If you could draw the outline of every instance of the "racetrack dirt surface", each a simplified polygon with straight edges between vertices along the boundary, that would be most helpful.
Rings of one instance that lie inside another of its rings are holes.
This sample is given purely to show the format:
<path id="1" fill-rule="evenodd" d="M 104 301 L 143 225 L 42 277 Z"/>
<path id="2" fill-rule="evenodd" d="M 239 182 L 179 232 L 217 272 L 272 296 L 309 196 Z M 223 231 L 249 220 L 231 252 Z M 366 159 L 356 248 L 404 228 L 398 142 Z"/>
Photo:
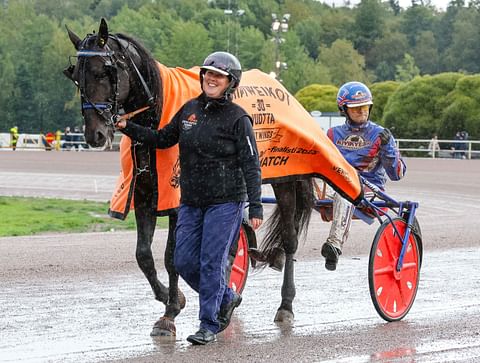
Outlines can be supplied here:
<path id="1" fill-rule="evenodd" d="M 184 339 L 197 329 L 198 300 L 195 294 L 182 282 L 181 287 L 187 296 L 187 306 L 177 319 L 177 338 L 168 340 L 149 337 L 153 322 L 163 313 L 163 305 L 155 301 L 147 283 L 135 261 L 135 232 L 64 234 L 0 238 L 0 362 L 88 362 L 111 361 L 134 362 L 441 362 L 480 362 L 480 268 L 480 234 L 477 227 L 480 214 L 480 161 L 444 159 L 407 159 L 408 170 L 404 181 L 388 183 L 388 193 L 397 199 L 419 201 L 418 217 L 422 228 L 425 253 L 417 298 L 410 312 L 401 322 L 385 323 L 376 312 L 369 297 L 367 271 L 369 249 L 378 224 L 369 225 L 355 220 L 336 273 L 326 271 L 319 250 L 328 232 L 328 227 L 315 212 L 305 241 L 300 243 L 296 266 L 297 297 L 294 301 L 295 323 L 283 326 L 275 324 L 273 318 L 280 302 L 281 274 L 269 269 L 259 272 L 250 271 L 242 304 L 237 310 L 231 325 L 212 345 L 192 348 Z M 80 152 L 0 152 L 0 195 L 25 195 L 82 199 L 108 200 L 118 171 L 118 155 L 114 153 Z M 161 281 L 168 281 L 162 264 L 166 230 L 157 230 L 154 240 L 154 252 Z"/>

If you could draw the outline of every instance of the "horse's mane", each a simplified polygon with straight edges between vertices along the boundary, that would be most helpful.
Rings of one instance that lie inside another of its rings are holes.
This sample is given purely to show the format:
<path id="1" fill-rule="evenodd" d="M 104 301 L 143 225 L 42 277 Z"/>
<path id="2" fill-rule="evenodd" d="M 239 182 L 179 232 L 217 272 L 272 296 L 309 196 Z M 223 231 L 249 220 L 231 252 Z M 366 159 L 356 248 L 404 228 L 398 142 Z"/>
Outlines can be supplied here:
<path id="1" fill-rule="evenodd" d="M 156 106 L 156 110 L 157 116 L 161 114 L 162 104 L 161 80 L 159 70 L 158 71 L 157 61 L 153 57 L 148 49 L 138 40 L 132 37 L 122 33 L 118 33 L 114 35 L 119 39 L 124 40 L 134 45 L 142 61 L 140 68 L 144 77 L 146 83 L 151 92 L 154 97 Z"/>

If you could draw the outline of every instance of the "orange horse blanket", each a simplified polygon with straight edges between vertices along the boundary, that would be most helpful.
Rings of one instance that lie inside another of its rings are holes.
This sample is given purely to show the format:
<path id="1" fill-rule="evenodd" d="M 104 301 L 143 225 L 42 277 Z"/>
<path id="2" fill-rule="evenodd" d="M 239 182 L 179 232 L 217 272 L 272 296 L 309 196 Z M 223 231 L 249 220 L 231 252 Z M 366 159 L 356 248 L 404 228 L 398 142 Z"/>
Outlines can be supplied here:
<path id="1" fill-rule="evenodd" d="M 289 92 L 277 80 L 258 70 L 251 70 L 243 73 L 241 82 L 234 95 L 234 101 L 243 107 L 252 118 L 259 153 L 263 184 L 292 180 L 308 177 L 319 177 L 323 179 L 347 199 L 355 203 L 362 197 L 362 188 L 357 172 L 343 157 L 338 150 L 311 116 Z M 199 69 L 170 68 L 158 63 L 163 85 L 163 109 L 159 127 L 165 126 L 186 101 L 200 95 Z M 156 151 L 157 169 L 157 186 L 158 194 L 157 209 L 158 215 L 164 215 L 170 210 L 178 207 L 180 198 L 179 183 L 178 146 Z M 121 170 L 110 204 L 110 214 L 123 220 L 133 206 L 133 189 L 135 185 L 134 166 L 130 138 L 123 136 L 120 144 Z"/>

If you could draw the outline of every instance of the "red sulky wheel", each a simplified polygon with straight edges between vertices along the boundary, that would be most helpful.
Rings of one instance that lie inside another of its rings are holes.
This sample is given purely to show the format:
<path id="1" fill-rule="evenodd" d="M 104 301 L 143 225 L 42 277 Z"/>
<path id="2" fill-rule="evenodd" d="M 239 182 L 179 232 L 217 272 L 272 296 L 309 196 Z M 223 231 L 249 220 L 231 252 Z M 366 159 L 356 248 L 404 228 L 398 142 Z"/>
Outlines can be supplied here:
<path id="1" fill-rule="evenodd" d="M 396 269 L 402 246 L 402 242 L 397 236 L 391 223 L 387 220 L 381 225 L 376 234 L 371 248 L 369 262 L 369 269 L 368 273 L 370 293 L 375 309 L 382 318 L 387 321 L 397 321 L 403 319 L 409 311 L 412 306 L 415 299 L 418 286 L 421 261 L 419 246 L 415 235 L 412 232 L 409 237 L 407 249 L 404 257 L 402 269 L 397 272 Z M 405 220 L 399 217 L 394 217 L 393 222 L 402 237 L 405 234 L 406 224 Z"/>
<path id="2" fill-rule="evenodd" d="M 230 275 L 229 286 L 235 291 L 240 294 L 241 294 L 245 286 L 248 274 L 249 267 L 248 246 L 248 240 L 243 226 L 241 226 L 240 231 L 237 250 L 233 263 Z"/>

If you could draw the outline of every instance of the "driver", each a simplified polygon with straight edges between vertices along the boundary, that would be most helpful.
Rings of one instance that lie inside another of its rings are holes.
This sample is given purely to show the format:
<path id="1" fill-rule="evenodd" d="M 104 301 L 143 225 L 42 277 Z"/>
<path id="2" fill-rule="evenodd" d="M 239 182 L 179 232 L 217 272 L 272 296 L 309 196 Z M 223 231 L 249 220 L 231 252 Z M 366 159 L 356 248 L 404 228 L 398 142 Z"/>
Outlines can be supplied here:
<path id="1" fill-rule="evenodd" d="M 336 146 L 347 161 L 356 168 L 362 177 L 384 190 L 387 177 L 395 181 L 400 180 L 406 172 L 406 166 L 397 147 L 394 138 L 389 130 L 369 120 L 369 116 L 373 105 L 372 95 L 368 87 L 361 82 L 348 82 L 341 86 L 337 95 L 337 103 L 340 113 L 346 117 L 345 124 L 330 128 L 327 132 L 328 136 Z M 327 270 L 335 271 L 339 257 L 342 253 L 343 244 L 347 240 L 353 213 L 353 205 L 344 199 L 337 193 L 330 189 L 329 197 L 333 199 L 333 219 L 328 237 L 322 248 L 321 252 L 325 259 L 325 266 Z"/>

